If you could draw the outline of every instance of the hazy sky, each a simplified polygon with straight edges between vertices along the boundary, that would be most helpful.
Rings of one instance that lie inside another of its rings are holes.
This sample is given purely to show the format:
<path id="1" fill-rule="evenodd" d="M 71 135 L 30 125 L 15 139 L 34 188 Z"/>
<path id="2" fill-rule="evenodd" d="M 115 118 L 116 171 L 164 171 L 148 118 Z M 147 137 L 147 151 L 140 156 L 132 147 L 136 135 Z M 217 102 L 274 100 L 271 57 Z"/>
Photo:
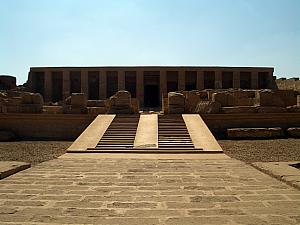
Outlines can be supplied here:
<path id="1" fill-rule="evenodd" d="M 0 74 L 9 74 L 17 76 L 18 84 L 27 81 L 27 74 L 31 66 L 91 66 L 114 65 L 168 65 L 267 66 L 275 67 L 275 75 L 291 77 L 300 76 L 300 0 L 0 0 Z"/>

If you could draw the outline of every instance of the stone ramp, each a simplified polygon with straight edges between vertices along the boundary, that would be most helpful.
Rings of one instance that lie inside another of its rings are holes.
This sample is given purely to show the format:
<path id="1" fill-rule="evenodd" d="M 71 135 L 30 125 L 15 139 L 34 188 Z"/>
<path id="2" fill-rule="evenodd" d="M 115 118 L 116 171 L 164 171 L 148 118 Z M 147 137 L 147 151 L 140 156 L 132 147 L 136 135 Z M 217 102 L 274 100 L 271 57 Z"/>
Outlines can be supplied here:
<path id="1" fill-rule="evenodd" d="M 223 151 L 221 147 L 207 126 L 204 122 L 200 115 L 196 114 L 183 114 L 182 116 L 184 120 L 190 136 L 192 140 L 195 147 L 196 148 L 202 148 L 204 152 L 205 151 L 212 151 L 221 152 Z"/>
<path id="2" fill-rule="evenodd" d="M 69 147 L 68 152 L 113 153 L 170 153 L 219 153 L 223 151 L 199 115 L 164 115 L 150 114 L 148 115 L 99 115 L 74 143 Z"/>
<path id="3" fill-rule="evenodd" d="M 0 181 L 1 198 L 0 203 L 0 224 L 109 224 L 148 225 L 152 224 L 161 225 L 222 224 L 299 224 L 300 196 L 299 191 L 267 175 L 244 163 L 221 154 L 173 155 L 145 154 L 72 154 L 67 153 L 60 158 L 42 163 Z"/>

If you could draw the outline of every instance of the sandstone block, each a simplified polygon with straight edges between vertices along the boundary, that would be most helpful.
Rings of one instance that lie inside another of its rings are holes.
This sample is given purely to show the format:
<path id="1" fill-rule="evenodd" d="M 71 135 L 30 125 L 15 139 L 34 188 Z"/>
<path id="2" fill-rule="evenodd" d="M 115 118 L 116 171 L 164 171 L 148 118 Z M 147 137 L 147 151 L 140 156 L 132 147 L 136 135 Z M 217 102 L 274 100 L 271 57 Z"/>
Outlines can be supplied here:
<path id="1" fill-rule="evenodd" d="M 169 92 L 168 95 L 168 104 L 171 105 L 175 105 L 179 106 L 184 107 L 185 101 L 185 96 L 181 93 L 173 92 Z"/>
<path id="2" fill-rule="evenodd" d="M 300 95 L 297 95 L 297 106 L 300 106 Z"/>
<path id="3" fill-rule="evenodd" d="M 87 105 L 87 99 L 86 94 L 82 93 L 72 93 L 71 98 L 71 105 L 74 107 L 86 107 Z"/>
<path id="4" fill-rule="evenodd" d="M 198 103 L 201 99 L 201 95 L 199 91 L 190 91 L 186 94 L 185 107 L 185 111 L 189 113 L 194 113 Z"/>
<path id="5" fill-rule="evenodd" d="M 6 99 L 6 105 L 9 106 L 19 106 L 22 102 L 22 98 L 20 97 L 14 97 Z"/>
<path id="6" fill-rule="evenodd" d="M 278 138 L 284 137 L 284 133 L 282 129 L 283 128 L 277 127 L 275 128 L 237 128 L 227 129 L 227 134 L 228 138 L 237 139 L 254 139 L 258 138 L 259 139 Z"/>
<path id="7" fill-rule="evenodd" d="M 199 101 L 199 103 L 198 103 L 196 108 L 195 113 L 206 114 L 212 114 L 219 113 L 221 108 L 221 104 L 219 102 L 205 101 Z"/>
<path id="8" fill-rule="evenodd" d="M 285 103 L 284 102 L 280 96 L 276 96 L 274 91 L 266 89 L 264 90 L 262 90 L 256 91 L 255 101 L 255 105 L 258 106 L 272 106 L 281 107 L 285 107 Z"/>
<path id="9" fill-rule="evenodd" d="M 85 107 L 75 107 L 68 105 L 64 105 L 63 108 L 63 113 L 68 114 L 86 114 L 87 112 L 87 108 Z"/>
<path id="10" fill-rule="evenodd" d="M 227 95 L 225 92 L 216 92 L 218 93 L 213 93 L 212 96 L 212 101 L 214 102 L 218 102 L 222 105 L 220 106 L 228 106 Z"/>
<path id="11" fill-rule="evenodd" d="M 22 103 L 25 104 L 38 104 L 43 105 L 44 103 L 42 95 L 38 93 L 23 92 L 21 96 L 22 96 Z"/>
<path id="12" fill-rule="evenodd" d="M 118 91 L 115 95 L 111 96 L 107 102 L 108 112 L 108 113 L 117 114 L 117 113 L 124 114 L 129 114 L 133 113 L 133 111 L 131 101 L 131 96 L 130 92 L 126 91 Z"/>
<path id="13" fill-rule="evenodd" d="M 289 136 L 297 138 L 300 138 L 300 127 L 294 127 L 292 128 L 288 128 L 287 131 L 288 135 L 289 133 Z"/>
<path id="14" fill-rule="evenodd" d="M 7 105 L 8 106 L 4 106 L 5 109 L 7 113 L 19 113 L 20 111 L 20 105 L 15 106 L 11 106 Z"/>
<path id="15" fill-rule="evenodd" d="M 15 140 L 16 138 L 16 137 L 14 133 L 10 131 L 6 131 L 2 130 L 1 132 L 0 130 L 0 141 L 2 142 Z"/>
<path id="16" fill-rule="evenodd" d="M 243 113 L 256 113 L 257 111 L 257 107 L 253 106 L 234 106 L 232 107 L 222 107 L 222 112 L 226 114 Z"/>

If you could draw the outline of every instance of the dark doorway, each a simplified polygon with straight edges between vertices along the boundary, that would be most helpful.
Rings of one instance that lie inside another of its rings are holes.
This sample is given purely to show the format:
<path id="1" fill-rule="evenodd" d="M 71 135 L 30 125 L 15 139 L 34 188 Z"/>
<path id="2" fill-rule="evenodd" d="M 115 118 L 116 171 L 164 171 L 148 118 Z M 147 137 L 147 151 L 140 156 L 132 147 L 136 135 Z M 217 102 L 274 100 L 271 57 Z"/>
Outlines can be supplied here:
<path id="1" fill-rule="evenodd" d="M 99 98 L 99 72 L 97 71 L 89 71 L 88 74 L 88 90 L 89 95 L 88 99 L 93 100 L 98 100 Z"/>
<path id="2" fill-rule="evenodd" d="M 126 71 L 125 74 L 125 90 L 129 91 L 131 93 L 131 97 L 134 98 L 136 98 L 136 72 L 134 71 Z"/>
<path id="3" fill-rule="evenodd" d="M 251 72 L 241 72 L 240 75 L 240 88 L 245 89 L 251 89 Z"/>
<path id="4" fill-rule="evenodd" d="M 233 88 L 233 72 L 229 72 L 225 71 L 227 72 L 222 72 L 222 88 L 225 89 Z"/>
<path id="5" fill-rule="evenodd" d="M 57 102 L 62 100 L 62 72 L 58 71 L 60 72 L 52 72 L 52 102 Z"/>
<path id="6" fill-rule="evenodd" d="M 144 74 L 144 107 L 147 108 L 155 108 L 160 107 L 160 72 L 158 71 L 145 71 Z"/>
<path id="7" fill-rule="evenodd" d="M 158 107 L 160 106 L 159 95 L 159 86 L 157 85 L 153 85 L 149 84 L 151 85 L 145 85 L 144 92 L 144 107 L 148 107 L 151 108 Z"/>
<path id="8" fill-rule="evenodd" d="M 70 74 L 70 89 L 71 93 L 80 93 L 81 91 L 81 72 L 79 71 L 71 71 Z"/>

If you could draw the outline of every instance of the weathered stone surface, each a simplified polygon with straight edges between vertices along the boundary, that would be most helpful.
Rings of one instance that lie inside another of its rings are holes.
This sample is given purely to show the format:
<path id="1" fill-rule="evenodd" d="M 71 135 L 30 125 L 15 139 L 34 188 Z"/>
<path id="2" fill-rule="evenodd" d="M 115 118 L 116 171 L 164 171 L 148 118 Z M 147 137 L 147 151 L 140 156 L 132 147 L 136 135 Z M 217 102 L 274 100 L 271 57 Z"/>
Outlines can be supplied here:
<path id="1" fill-rule="evenodd" d="M 204 158 L 198 154 L 192 155 L 154 155 L 150 154 L 137 156 L 132 153 L 122 157 L 118 154 L 94 154 L 90 156 L 76 154 L 45 162 L 34 167 L 23 171 L 0 181 L 1 191 L 0 221 L 4 224 L 107 224 L 154 225 L 219 224 L 299 224 L 299 191 L 273 178 L 238 160 L 211 155 Z M 193 185 L 194 189 L 187 189 Z M 114 182 L 107 183 L 110 179 Z"/>
<path id="2" fill-rule="evenodd" d="M 205 101 L 200 101 L 200 103 L 199 101 L 195 110 L 195 113 L 206 114 L 212 114 L 219 113 L 221 108 L 221 104 L 219 102 Z"/>
<path id="3" fill-rule="evenodd" d="M 289 133 L 289 136 L 293 137 L 300 138 L 300 127 L 294 127 L 292 128 L 288 128 L 287 131 L 288 135 Z"/>
<path id="4" fill-rule="evenodd" d="M 300 112 L 300 106 L 295 105 L 293 106 L 287 106 L 286 108 L 288 112 L 298 112 L 296 113 Z"/>
<path id="5" fill-rule="evenodd" d="M 300 95 L 297 95 L 297 106 L 300 106 Z"/>
<path id="6" fill-rule="evenodd" d="M 107 106 L 108 106 L 108 113 L 117 114 L 117 113 L 124 114 L 129 114 L 133 113 L 133 111 L 131 103 L 131 96 L 130 92 L 126 91 L 118 91 L 117 93 L 109 98 Z"/>
<path id="7" fill-rule="evenodd" d="M 203 99 L 203 92 L 197 91 L 190 91 L 186 93 L 185 106 L 185 111 L 188 113 L 194 113 L 196 108 L 199 101 Z"/>
<path id="8" fill-rule="evenodd" d="M 249 138 L 277 138 L 284 137 L 284 133 L 282 129 L 282 128 L 277 127 L 275 128 L 235 128 L 227 129 L 227 134 L 228 138 L 236 139 Z"/>
<path id="9" fill-rule="evenodd" d="M 72 93 L 71 98 L 71 103 L 72 107 L 79 107 L 83 108 L 87 107 L 87 98 L 85 93 Z"/>
<path id="10" fill-rule="evenodd" d="M 44 101 L 42 95 L 38 93 L 23 92 L 22 95 L 22 103 L 25 104 L 35 104 L 44 105 Z"/>
<path id="11" fill-rule="evenodd" d="M 275 92 L 271 90 L 267 89 L 263 89 L 265 90 L 260 90 L 256 91 L 255 96 L 255 105 L 258 106 L 270 106 L 281 107 L 285 107 L 285 103 L 284 102 L 279 96 L 275 96 Z"/>
<path id="12" fill-rule="evenodd" d="M 282 113 L 287 112 L 287 109 L 283 107 L 269 106 L 260 106 L 258 107 L 257 108 L 257 112 L 260 113 Z"/>
<path id="13" fill-rule="evenodd" d="M 216 101 L 220 103 L 222 107 L 235 106 L 252 106 L 254 102 L 255 92 L 252 90 L 225 90 L 227 91 L 222 90 L 224 91 L 219 91 L 212 94 L 212 101 Z"/>
<path id="14" fill-rule="evenodd" d="M 63 108 L 63 113 L 68 114 L 86 114 L 87 112 L 87 107 L 74 107 L 70 105 L 64 105 Z"/>
<path id="15" fill-rule="evenodd" d="M 11 141 L 16 139 L 16 137 L 14 133 L 10 131 L 6 131 L 2 130 L 2 132 L 0 129 L 0 142 L 3 141 Z"/>
<path id="16" fill-rule="evenodd" d="M 184 94 L 176 92 L 169 92 L 168 95 L 168 112 L 171 114 L 179 114 L 184 113 L 185 109 L 185 98 Z"/>
<path id="17" fill-rule="evenodd" d="M 253 106 L 234 106 L 232 107 L 222 107 L 222 112 L 226 114 L 243 113 L 256 113 L 257 111 L 257 107 Z"/>

